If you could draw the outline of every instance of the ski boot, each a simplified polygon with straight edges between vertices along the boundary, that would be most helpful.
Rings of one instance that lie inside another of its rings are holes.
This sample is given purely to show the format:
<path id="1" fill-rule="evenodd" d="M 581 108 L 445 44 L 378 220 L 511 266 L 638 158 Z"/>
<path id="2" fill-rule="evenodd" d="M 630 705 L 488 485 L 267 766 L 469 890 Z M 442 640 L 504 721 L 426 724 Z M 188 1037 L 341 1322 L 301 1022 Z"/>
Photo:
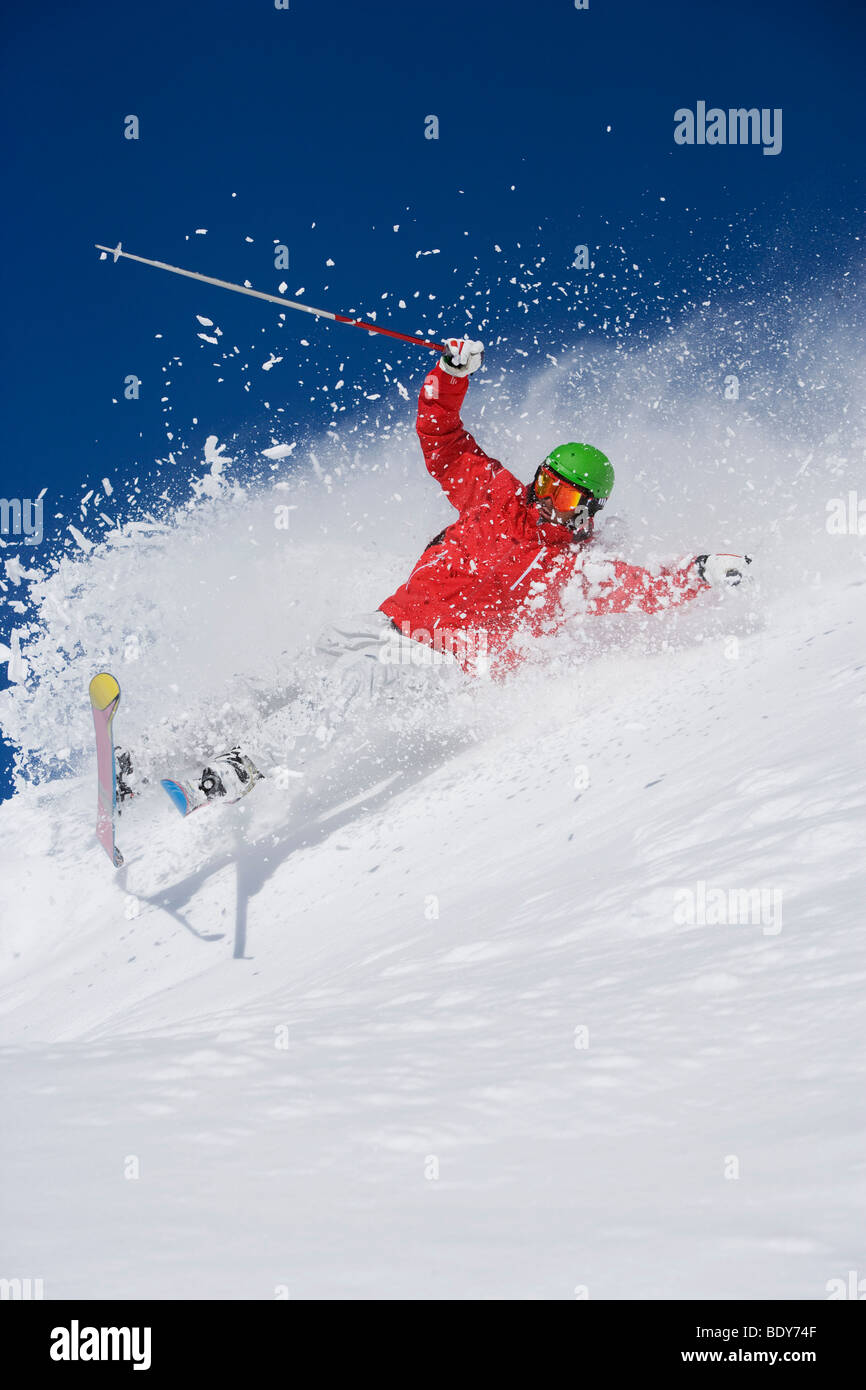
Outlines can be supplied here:
<path id="1" fill-rule="evenodd" d="M 214 758 L 197 779 L 182 780 L 162 779 L 161 784 L 180 813 L 185 816 L 213 802 L 234 803 L 246 795 L 263 776 L 248 757 L 236 746 L 226 753 Z"/>
<path id="2" fill-rule="evenodd" d="M 115 747 L 115 763 L 116 797 L 117 811 L 121 813 L 125 803 L 137 795 L 132 784 L 135 779 L 130 751 Z"/>

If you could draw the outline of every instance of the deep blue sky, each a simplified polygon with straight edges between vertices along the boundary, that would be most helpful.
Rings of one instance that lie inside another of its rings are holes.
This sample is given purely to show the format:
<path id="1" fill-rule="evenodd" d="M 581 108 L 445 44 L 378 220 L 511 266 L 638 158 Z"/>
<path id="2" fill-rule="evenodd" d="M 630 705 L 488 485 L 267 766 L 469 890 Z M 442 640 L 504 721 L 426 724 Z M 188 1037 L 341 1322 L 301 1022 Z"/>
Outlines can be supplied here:
<path id="1" fill-rule="evenodd" d="M 624 244 L 669 299 L 685 286 L 698 292 L 731 224 L 737 228 L 727 258 L 732 284 L 777 272 L 793 282 L 862 253 L 863 87 L 864 19 L 856 0 L 730 0 L 686 6 L 674 0 L 590 0 L 589 11 L 576 11 L 571 0 L 475 0 L 438 5 L 429 0 L 295 0 L 282 12 L 269 0 L 186 0 L 68 4 L 8 7 L 1 82 L 4 113 L 2 303 L 5 334 L 2 496 L 27 496 L 45 487 L 48 541 L 66 528 L 54 515 L 107 473 L 118 487 L 168 452 L 161 369 L 174 353 L 184 360 L 170 387 L 173 427 L 195 448 L 206 429 L 224 435 L 263 427 L 266 401 L 286 405 L 285 422 L 316 430 L 329 418 L 327 397 L 309 398 L 343 361 L 347 378 L 376 384 L 380 352 L 363 333 L 299 317 L 284 330 L 285 361 L 271 372 L 214 369 L 215 352 L 197 338 L 196 312 L 211 316 L 243 354 L 274 344 L 277 310 L 138 266 L 101 264 L 91 243 L 122 240 L 127 250 L 273 291 L 282 278 L 313 305 L 366 312 L 410 332 L 443 326 L 435 318 L 461 293 L 474 270 L 490 295 L 492 327 L 531 350 L 534 339 L 573 333 L 559 303 L 524 313 L 492 246 L 498 242 L 512 274 L 523 248 L 543 247 L 549 278 L 569 284 L 573 246 Z M 783 107 L 784 150 L 775 158 L 756 148 L 680 148 L 673 141 L 673 111 L 701 100 L 721 106 Z M 111 404 L 131 371 L 143 378 L 142 400 Z M 273 269 L 274 240 L 290 246 L 290 271 Z M 141 139 L 123 139 L 123 118 L 140 117 Z M 313 342 L 322 364 L 310 371 L 299 337 Z M 424 140 L 424 117 L 440 117 L 439 141 Z M 384 292 L 391 292 L 392 318 L 382 318 Z"/>

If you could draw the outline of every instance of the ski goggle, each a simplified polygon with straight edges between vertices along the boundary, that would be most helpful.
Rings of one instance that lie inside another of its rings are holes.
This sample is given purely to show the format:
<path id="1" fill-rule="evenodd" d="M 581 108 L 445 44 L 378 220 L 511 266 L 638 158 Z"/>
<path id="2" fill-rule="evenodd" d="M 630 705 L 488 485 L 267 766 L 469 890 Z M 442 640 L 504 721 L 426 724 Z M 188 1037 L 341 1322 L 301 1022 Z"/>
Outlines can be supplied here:
<path id="1" fill-rule="evenodd" d="M 584 507 L 590 517 L 604 506 L 604 500 L 596 498 L 591 491 L 563 479 L 545 465 L 541 465 L 535 479 L 534 492 L 539 499 L 549 498 L 555 510 L 561 512 L 571 512 Z"/>

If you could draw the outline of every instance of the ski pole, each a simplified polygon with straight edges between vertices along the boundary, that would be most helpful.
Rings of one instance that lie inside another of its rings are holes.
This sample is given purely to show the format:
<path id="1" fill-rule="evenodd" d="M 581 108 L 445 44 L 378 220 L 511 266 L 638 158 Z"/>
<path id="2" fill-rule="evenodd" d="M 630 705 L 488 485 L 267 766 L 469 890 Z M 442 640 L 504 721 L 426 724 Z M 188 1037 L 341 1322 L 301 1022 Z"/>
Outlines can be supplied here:
<path id="1" fill-rule="evenodd" d="M 121 257 L 209 284 L 338 322 L 365 329 L 370 332 L 389 336 L 440 353 L 444 351 L 444 345 L 401 333 L 365 320 L 317 308 L 298 302 L 180 268 L 155 260 L 147 259 L 122 250 L 122 244 L 118 243 L 117 247 L 111 248 L 96 244 L 96 249 L 111 255 L 115 263 Z"/>

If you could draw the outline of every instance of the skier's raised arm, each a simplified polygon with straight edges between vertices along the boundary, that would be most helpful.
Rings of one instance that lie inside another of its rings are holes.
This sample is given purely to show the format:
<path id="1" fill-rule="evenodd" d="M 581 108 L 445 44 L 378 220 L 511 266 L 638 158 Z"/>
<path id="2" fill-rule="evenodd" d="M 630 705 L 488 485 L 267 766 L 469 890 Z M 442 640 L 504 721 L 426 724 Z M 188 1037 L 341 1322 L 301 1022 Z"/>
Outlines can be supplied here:
<path id="1" fill-rule="evenodd" d="M 483 344 L 468 339 L 448 338 L 439 364 L 426 377 L 420 392 L 416 427 L 428 471 L 441 486 L 451 502 L 461 512 L 483 501 L 491 483 L 503 466 L 488 456 L 463 426 L 459 413 L 467 390 L 468 377 L 480 367 L 483 359 Z"/>

